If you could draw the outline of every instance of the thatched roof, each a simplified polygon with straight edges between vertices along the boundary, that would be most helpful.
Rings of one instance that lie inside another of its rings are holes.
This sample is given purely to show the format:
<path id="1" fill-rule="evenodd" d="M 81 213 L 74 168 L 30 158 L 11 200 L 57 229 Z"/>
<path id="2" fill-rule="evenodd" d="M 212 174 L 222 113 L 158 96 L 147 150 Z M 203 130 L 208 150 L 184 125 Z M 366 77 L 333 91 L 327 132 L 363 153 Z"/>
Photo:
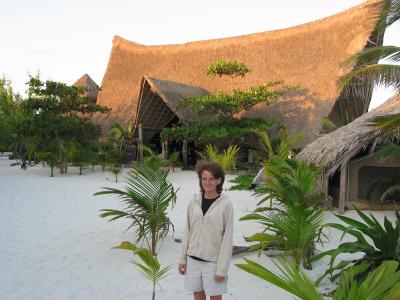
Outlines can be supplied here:
<path id="1" fill-rule="evenodd" d="M 310 144 L 299 153 L 297 157 L 319 165 L 324 168 L 326 174 L 331 175 L 340 167 L 342 163 L 348 161 L 376 140 L 379 135 L 379 130 L 371 125 L 371 121 L 376 117 L 400 113 L 400 94 L 397 94 L 380 106 L 365 114 L 355 120 L 349 124 L 319 138 Z"/>
<path id="2" fill-rule="evenodd" d="M 306 144 L 315 139 L 320 128 L 320 119 L 339 109 L 335 105 L 338 94 L 336 80 L 352 68 L 342 64 L 349 56 L 361 50 L 366 46 L 374 27 L 374 23 L 369 6 L 377 1 L 372 0 L 333 16 L 295 27 L 229 38 L 192 42 L 178 45 L 144 46 L 115 36 L 106 72 L 102 82 L 102 88 L 97 102 L 112 108 L 111 115 L 99 120 L 105 125 L 112 117 L 127 123 L 136 119 L 137 105 L 139 97 L 140 85 L 143 75 L 160 78 L 166 78 L 175 81 L 203 87 L 212 93 L 216 93 L 220 90 L 230 92 L 232 88 L 246 88 L 282 78 L 287 85 L 299 85 L 299 90 L 280 99 L 269 106 L 261 103 L 245 115 L 249 116 L 283 120 L 290 133 L 301 132 L 306 136 L 302 143 Z M 204 71 L 209 65 L 221 59 L 241 61 L 254 70 L 243 78 L 235 78 L 231 87 L 231 79 L 207 76 Z"/>
<path id="3" fill-rule="evenodd" d="M 73 85 L 77 87 L 83 87 L 85 90 L 86 95 L 88 96 L 91 101 L 96 102 L 98 94 L 100 90 L 99 86 L 95 83 L 93 79 L 87 74 L 84 74 L 83 76 L 76 81 Z"/>
<path id="4" fill-rule="evenodd" d="M 141 123 L 144 129 L 157 130 L 162 130 L 170 121 L 176 117 L 183 120 L 196 117 L 195 115 L 186 109 L 177 109 L 178 101 L 184 98 L 208 94 L 209 92 L 202 88 L 183 83 L 160 79 L 152 77 L 143 76 L 140 86 L 139 99 L 136 115 L 135 128 Z"/>

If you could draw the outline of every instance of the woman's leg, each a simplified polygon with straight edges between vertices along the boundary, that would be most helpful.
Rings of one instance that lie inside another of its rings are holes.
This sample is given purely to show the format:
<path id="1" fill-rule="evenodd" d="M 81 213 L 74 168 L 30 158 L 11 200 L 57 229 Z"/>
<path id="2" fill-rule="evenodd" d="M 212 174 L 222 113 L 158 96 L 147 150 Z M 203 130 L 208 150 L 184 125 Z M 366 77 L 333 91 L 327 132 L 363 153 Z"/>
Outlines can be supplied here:
<path id="1" fill-rule="evenodd" d="M 210 300 L 222 300 L 222 295 L 217 295 L 219 296 L 210 296 Z"/>
<path id="2" fill-rule="evenodd" d="M 194 294 L 194 300 L 206 300 L 206 295 L 204 291 L 200 291 L 202 292 L 196 292 L 192 293 Z"/>

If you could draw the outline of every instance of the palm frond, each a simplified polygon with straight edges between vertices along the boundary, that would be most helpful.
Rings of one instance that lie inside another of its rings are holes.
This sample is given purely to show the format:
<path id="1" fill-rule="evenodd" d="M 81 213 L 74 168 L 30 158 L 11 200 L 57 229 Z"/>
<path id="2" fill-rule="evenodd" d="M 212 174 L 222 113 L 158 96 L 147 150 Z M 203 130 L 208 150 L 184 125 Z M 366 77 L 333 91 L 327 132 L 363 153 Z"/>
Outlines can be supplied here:
<path id="1" fill-rule="evenodd" d="M 365 65 L 354 69 L 354 70 L 343 76 L 339 79 L 338 84 L 339 89 L 342 90 L 346 87 L 348 90 L 358 96 L 363 96 L 367 95 L 370 91 L 372 86 L 377 85 L 382 85 L 386 87 L 391 88 L 398 90 L 400 89 L 400 65 L 382 64 L 372 64 L 368 65 Z"/>
<path id="2" fill-rule="evenodd" d="M 106 209 L 101 217 L 113 217 L 110 221 L 125 217 L 131 220 L 130 228 L 134 228 L 137 235 L 138 241 L 151 237 L 152 241 L 152 254 L 156 253 L 157 240 L 165 238 L 170 228 L 174 229 L 173 225 L 167 215 L 167 210 L 170 205 L 174 205 L 176 201 L 176 192 L 172 184 L 167 181 L 168 170 L 164 170 L 156 171 L 146 166 L 137 164 L 133 166 L 127 176 L 125 188 L 123 190 L 112 188 L 104 188 L 104 190 L 96 193 L 95 195 L 103 195 L 112 194 L 118 196 L 126 207 L 123 211 Z"/>
<path id="3" fill-rule="evenodd" d="M 261 265 L 253 261 L 244 258 L 246 264 L 236 264 L 237 267 L 268 282 L 273 284 L 304 300 L 322 300 L 323 298 L 313 283 L 304 273 L 304 272 L 295 265 L 284 260 L 280 260 L 278 265 L 274 260 L 274 263 L 279 269 L 282 274 L 280 275 L 275 274 Z"/>
<path id="4" fill-rule="evenodd" d="M 395 62 L 400 61 L 400 47 L 396 46 L 387 46 L 377 46 L 365 49 L 364 50 L 353 55 L 347 60 L 343 64 L 348 64 L 352 62 L 357 62 L 358 66 L 359 65 L 375 64 L 378 60 L 385 59 L 391 60 Z"/>

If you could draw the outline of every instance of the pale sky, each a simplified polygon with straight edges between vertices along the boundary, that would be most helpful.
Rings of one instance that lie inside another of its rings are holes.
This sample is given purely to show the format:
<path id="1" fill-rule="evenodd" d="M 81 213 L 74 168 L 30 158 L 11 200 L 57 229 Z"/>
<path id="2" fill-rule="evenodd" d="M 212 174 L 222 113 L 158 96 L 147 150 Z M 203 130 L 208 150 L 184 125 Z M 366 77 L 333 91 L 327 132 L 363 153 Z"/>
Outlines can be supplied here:
<path id="1" fill-rule="evenodd" d="M 132 1 L 118 0 L 109 1 L 101 0 L 71 0 L 67 1 L 47 0 L 16 0 L 12 1 L 0 0 L 0 30 L 1 34 L 0 55 L 0 74 L 11 80 L 13 87 L 21 93 L 25 92 L 29 73 L 35 74 L 39 71 L 42 79 L 50 79 L 71 84 L 87 72 L 100 86 L 106 69 L 112 45 L 113 35 L 119 35 L 129 40 L 146 45 L 183 43 L 191 41 L 234 36 L 290 27 L 325 17 L 339 12 L 363 2 L 362 0 L 305 0 L 301 1 L 289 0 L 283 1 L 249 0 L 244 1 L 230 0 L 205 0 L 199 1 L 185 0 L 162 0 Z M 384 44 L 400 45 L 400 23 L 387 30 Z M 373 96 L 373 107 L 387 99 L 391 93 L 380 91 Z"/>

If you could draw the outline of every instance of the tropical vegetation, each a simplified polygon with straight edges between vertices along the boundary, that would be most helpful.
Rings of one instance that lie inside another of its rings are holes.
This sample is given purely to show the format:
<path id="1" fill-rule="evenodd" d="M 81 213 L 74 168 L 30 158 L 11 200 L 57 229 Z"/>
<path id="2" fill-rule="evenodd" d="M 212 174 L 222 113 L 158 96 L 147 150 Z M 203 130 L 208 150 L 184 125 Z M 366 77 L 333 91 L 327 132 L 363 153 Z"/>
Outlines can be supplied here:
<path id="1" fill-rule="evenodd" d="M 323 225 L 324 211 L 320 206 L 321 201 L 324 197 L 319 193 L 315 193 L 315 184 L 319 169 L 314 165 L 310 165 L 305 162 L 294 159 L 283 159 L 279 157 L 275 157 L 268 161 L 265 161 L 264 166 L 267 177 L 266 183 L 258 194 L 264 197 L 259 203 L 259 205 L 268 200 L 274 200 L 279 203 L 274 207 L 267 207 L 259 206 L 255 211 L 240 218 L 241 221 L 255 221 L 264 226 L 263 232 L 257 233 L 247 238 L 248 241 L 258 242 L 254 249 L 265 249 L 272 244 L 276 245 L 286 252 L 292 255 L 297 266 L 302 262 L 306 268 L 311 268 L 311 259 L 314 253 L 316 242 L 321 241 Z"/>
<path id="2" fill-rule="evenodd" d="M 167 214 L 167 209 L 176 202 L 176 191 L 171 183 L 167 181 L 168 170 L 161 169 L 155 170 L 145 165 L 139 164 L 135 164 L 128 173 L 126 180 L 126 187 L 123 189 L 104 187 L 102 191 L 96 193 L 93 195 L 115 195 L 121 200 L 125 207 L 125 210 L 106 209 L 102 209 L 101 217 L 106 218 L 110 217 L 110 222 L 122 218 L 127 218 L 131 223 L 129 227 L 134 229 L 137 237 L 136 242 L 145 241 L 153 256 L 157 255 L 157 246 L 159 241 L 165 237 L 173 225 Z"/>
<path id="3" fill-rule="evenodd" d="M 330 256 L 330 267 L 325 275 L 330 274 L 332 280 L 338 277 L 342 270 L 347 268 L 352 265 L 358 265 L 362 264 L 366 266 L 366 270 L 360 276 L 375 268 L 387 260 L 394 260 L 400 263 L 400 213 L 396 210 L 395 215 L 396 219 L 394 223 L 390 222 L 385 215 L 383 227 L 376 218 L 372 214 L 368 215 L 357 209 L 356 210 L 362 221 L 358 221 L 352 218 L 342 215 L 335 215 L 345 224 L 331 223 L 325 225 L 343 232 L 342 237 L 347 234 L 352 236 L 355 240 L 353 241 L 341 243 L 337 248 L 322 252 L 314 257 L 313 260 L 318 260 L 325 256 Z M 334 265 L 337 256 L 344 253 L 354 253 L 363 252 L 363 256 L 359 259 L 347 261 L 342 261 L 338 264 Z"/>
<path id="4" fill-rule="evenodd" d="M 118 246 L 114 247 L 114 249 L 119 249 L 131 251 L 137 256 L 141 259 L 142 263 L 135 260 L 131 260 L 130 262 L 139 269 L 144 278 L 148 279 L 152 284 L 152 300 L 155 300 L 156 292 L 156 287 L 162 279 L 168 276 L 168 272 L 169 272 L 172 266 L 170 265 L 162 268 L 156 256 L 153 255 L 149 250 L 145 248 L 141 248 L 127 241 L 122 243 Z"/>
<path id="5" fill-rule="evenodd" d="M 400 273 L 398 270 L 399 262 L 395 261 L 385 261 L 377 268 L 371 272 L 362 280 L 357 280 L 357 276 L 368 268 L 363 265 L 354 266 L 344 272 L 341 276 L 340 282 L 332 298 L 334 300 L 358 300 L 362 299 L 375 300 L 397 300 L 400 296 Z M 247 272 L 279 287 L 287 291 L 299 299 L 306 300 L 321 300 L 325 299 L 324 295 L 319 291 L 317 287 L 296 264 L 283 260 L 278 263 L 274 262 L 280 271 L 281 275 L 276 274 L 259 264 L 246 258 L 244 264 L 236 264 L 237 267 Z"/>

